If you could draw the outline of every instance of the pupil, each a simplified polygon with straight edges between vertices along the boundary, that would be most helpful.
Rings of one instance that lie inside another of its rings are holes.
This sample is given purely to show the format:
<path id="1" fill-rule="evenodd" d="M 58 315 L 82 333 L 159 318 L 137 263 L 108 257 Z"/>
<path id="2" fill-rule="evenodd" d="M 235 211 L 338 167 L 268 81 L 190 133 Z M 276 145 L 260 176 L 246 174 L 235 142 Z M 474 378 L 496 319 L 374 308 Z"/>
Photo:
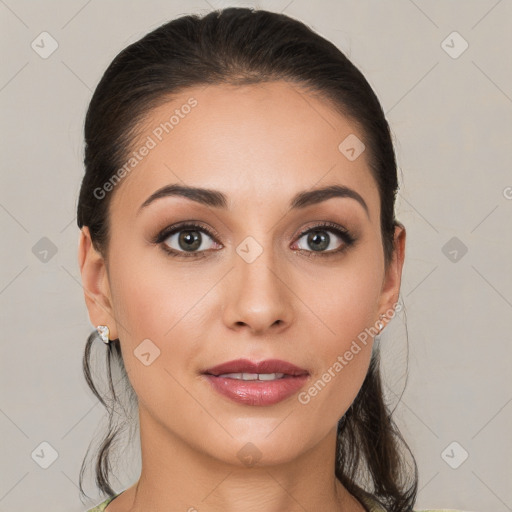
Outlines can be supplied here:
<path id="1" fill-rule="evenodd" d="M 180 247 L 187 251 L 191 251 L 196 249 L 200 247 L 201 243 L 201 239 L 200 235 L 198 231 L 183 231 L 180 235 L 179 239 Z"/>
<path id="2" fill-rule="evenodd" d="M 308 237 L 308 242 L 313 248 L 313 250 L 317 251 L 325 249 L 329 246 L 329 235 L 326 235 L 325 232 L 316 231 L 310 233 Z"/>

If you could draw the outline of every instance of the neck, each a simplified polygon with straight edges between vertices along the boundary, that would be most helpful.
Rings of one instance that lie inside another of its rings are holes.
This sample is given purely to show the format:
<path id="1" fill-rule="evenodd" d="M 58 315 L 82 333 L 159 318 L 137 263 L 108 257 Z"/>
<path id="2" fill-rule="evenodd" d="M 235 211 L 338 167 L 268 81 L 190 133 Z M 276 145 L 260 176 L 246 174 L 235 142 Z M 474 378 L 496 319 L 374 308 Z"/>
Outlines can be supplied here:
<path id="1" fill-rule="evenodd" d="M 321 508 L 322 512 L 364 512 L 363 508 L 335 477 L 334 464 L 336 430 L 331 431 L 322 441 L 295 459 L 264 465 L 264 456 L 253 466 L 222 461 L 207 454 L 205 449 L 200 450 L 186 443 L 152 420 L 149 415 L 141 414 L 140 430 L 141 434 L 142 469 L 138 482 L 124 492 L 110 504 L 105 512 L 143 512 L 149 509 L 153 512 L 167 512 L 171 510 L 182 510 L 188 512 L 236 512 L 242 510 L 246 512 L 269 512 L 317 510 Z"/>

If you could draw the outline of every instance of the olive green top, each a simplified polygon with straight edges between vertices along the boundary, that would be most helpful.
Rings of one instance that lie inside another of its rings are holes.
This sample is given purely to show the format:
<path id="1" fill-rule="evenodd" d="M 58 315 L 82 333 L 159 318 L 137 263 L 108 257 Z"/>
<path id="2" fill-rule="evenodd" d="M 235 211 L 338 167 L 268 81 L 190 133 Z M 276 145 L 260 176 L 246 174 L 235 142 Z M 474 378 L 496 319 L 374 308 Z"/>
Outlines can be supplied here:
<path id="1" fill-rule="evenodd" d="M 110 498 L 109 498 L 100 504 L 87 511 L 88 512 L 103 512 L 108 504 L 114 499 L 117 495 Z"/>
<path id="2" fill-rule="evenodd" d="M 364 505 L 366 505 L 370 512 L 386 512 L 385 509 L 376 503 L 370 500 L 364 500 Z M 120 493 L 107 499 L 103 502 L 95 507 L 86 512 L 104 512 L 105 509 L 110 502 L 121 493 Z M 428 509 L 430 510 L 415 511 L 418 512 L 457 512 L 456 510 L 450 509 Z"/>

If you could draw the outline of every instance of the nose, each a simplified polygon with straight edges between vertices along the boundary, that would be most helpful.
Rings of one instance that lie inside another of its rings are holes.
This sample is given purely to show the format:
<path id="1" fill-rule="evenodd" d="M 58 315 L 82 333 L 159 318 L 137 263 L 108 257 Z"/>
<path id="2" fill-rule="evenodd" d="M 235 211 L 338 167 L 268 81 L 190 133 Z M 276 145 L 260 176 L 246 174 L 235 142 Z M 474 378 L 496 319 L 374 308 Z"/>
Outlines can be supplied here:
<path id="1" fill-rule="evenodd" d="M 255 260 L 249 263 L 237 254 L 234 254 L 234 267 L 225 279 L 223 319 L 228 328 L 239 330 L 244 328 L 254 334 L 266 334 L 270 328 L 273 335 L 291 325 L 293 318 L 293 306 L 292 302 L 293 294 L 289 283 L 286 283 L 282 269 L 276 267 L 271 249 L 265 249 Z"/>

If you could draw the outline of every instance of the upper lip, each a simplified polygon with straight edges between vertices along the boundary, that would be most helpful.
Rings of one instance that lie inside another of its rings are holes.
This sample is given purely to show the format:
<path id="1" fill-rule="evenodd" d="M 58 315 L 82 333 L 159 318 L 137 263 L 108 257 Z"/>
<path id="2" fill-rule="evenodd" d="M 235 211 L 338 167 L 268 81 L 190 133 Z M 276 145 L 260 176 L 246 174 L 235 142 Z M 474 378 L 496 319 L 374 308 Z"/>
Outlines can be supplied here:
<path id="1" fill-rule="evenodd" d="M 253 373 L 257 374 L 274 373 L 281 373 L 294 376 L 303 375 L 307 375 L 309 372 L 286 361 L 275 359 L 269 359 L 258 362 L 253 362 L 247 359 L 238 359 L 223 363 L 208 369 L 203 372 L 204 373 L 216 376 L 229 373 Z"/>

